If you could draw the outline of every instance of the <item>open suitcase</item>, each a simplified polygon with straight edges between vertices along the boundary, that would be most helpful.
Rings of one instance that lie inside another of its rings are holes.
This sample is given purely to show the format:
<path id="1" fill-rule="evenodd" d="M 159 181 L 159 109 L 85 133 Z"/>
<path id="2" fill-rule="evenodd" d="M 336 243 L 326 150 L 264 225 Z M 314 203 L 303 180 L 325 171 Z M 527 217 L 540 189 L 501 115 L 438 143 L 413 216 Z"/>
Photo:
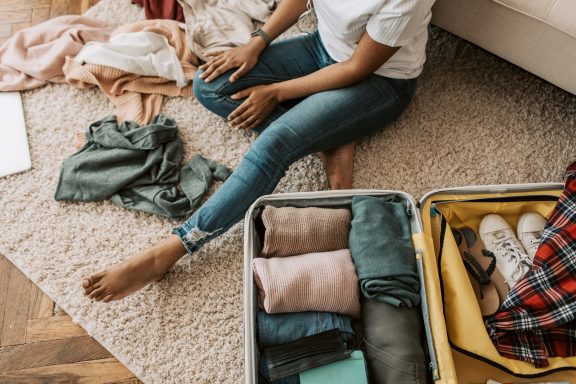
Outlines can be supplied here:
<path id="1" fill-rule="evenodd" d="M 515 223 L 514 218 L 527 211 L 533 211 L 548 217 L 563 190 L 563 183 L 543 183 L 535 184 L 501 185 L 455 188 L 439 190 L 428 193 L 418 202 L 405 192 L 385 190 L 354 190 L 276 194 L 264 196 L 257 200 L 247 212 L 244 225 L 244 322 L 245 384 L 254 384 L 258 382 L 258 358 L 256 312 L 257 308 L 256 288 L 253 277 L 252 259 L 259 256 L 262 246 L 262 240 L 257 227 L 257 221 L 265 205 L 303 207 L 340 207 L 349 205 L 354 195 L 385 196 L 396 195 L 411 205 L 416 215 L 412 215 L 410 222 L 418 272 L 421 283 L 421 305 L 423 321 L 429 355 L 429 381 L 437 383 L 485 383 L 490 379 L 503 383 L 576 382 L 576 357 L 564 358 L 558 357 L 550 358 L 548 368 L 535 368 L 533 364 L 500 356 L 486 332 L 480 311 L 458 249 L 449 227 L 464 225 L 477 227 L 482 216 L 489 213 L 499 213 L 510 223 Z"/>

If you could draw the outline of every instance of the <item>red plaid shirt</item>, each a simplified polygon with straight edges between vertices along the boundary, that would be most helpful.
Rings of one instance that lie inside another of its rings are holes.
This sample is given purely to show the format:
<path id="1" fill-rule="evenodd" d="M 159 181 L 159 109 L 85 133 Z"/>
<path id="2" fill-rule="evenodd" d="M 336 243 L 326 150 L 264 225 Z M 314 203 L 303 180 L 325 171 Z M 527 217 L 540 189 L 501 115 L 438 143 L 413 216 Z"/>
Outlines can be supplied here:
<path id="1" fill-rule="evenodd" d="M 485 321 L 489 334 L 499 353 L 503 356 L 533 363 L 537 367 L 545 367 L 549 365 L 547 358 L 558 356 L 576 356 L 576 161 L 568 167 L 565 177 L 565 189 L 546 225 L 540 245 L 535 256 L 532 268 L 514 287 L 496 315 Z"/>

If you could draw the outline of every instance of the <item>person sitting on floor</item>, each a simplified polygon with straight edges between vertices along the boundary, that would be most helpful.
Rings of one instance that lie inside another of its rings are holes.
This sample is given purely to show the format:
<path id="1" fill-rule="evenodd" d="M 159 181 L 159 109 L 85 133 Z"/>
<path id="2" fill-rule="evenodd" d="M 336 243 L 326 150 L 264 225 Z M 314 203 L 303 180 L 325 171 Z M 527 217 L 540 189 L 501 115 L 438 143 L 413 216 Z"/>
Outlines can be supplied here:
<path id="1" fill-rule="evenodd" d="M 327 0 L 314 0 L 313 4 L 318 20 L 318 31 L 268 44 L 294 24 L 310 5 L 306 0 L 283 0 L 262 28 L 256 31 L 247 45 L 211 54 L 211 60 L 201 66 L 194 79 L 194 93 L 199 102 L 213 112 L 228 119 L 232 127 L 256 131 L 259 135 L 232 175 L 185 223 L 175 229 L 166 240 L 123 262 L 82 279 L 82 287 L 89 298 L 104 302 L 120 299 L 163 277 L 174 264 L 187 253 L 192 254 L 208 241 L 224 233 L 242 218 L 249 207 L 260 196 L 272 193 L 290 165 L 306 155 L 320 152 L 332 190 L 352 188 L 354 142 L 380 130 L 393 121 L 406 109 L 416 90 L 416 79 L 422 71 L 433 0 L 372 0 L 361 2 L 346 0 L 334 3 Z"/>

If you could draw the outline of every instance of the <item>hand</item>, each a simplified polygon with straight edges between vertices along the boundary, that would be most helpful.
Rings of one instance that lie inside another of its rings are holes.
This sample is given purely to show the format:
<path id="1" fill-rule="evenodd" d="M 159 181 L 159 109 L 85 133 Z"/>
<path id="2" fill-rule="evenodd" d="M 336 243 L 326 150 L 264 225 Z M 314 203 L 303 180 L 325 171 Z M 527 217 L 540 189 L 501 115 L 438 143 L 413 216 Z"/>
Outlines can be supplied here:
<path id="1" fill-rule="evenodd" d="M 261 124 L 271 113 L 275 109 L 279 103 L 279 96 L 277 88 L 274 84 L 253 87 L 237 92 L 230 97 L 235 100 L 239 99 L 246 98 L 242 104 L 227 117 L 231 125 L 243 129 L 251 129 Z"/>
<path id="2" fill-rule="evenodd" d="M 263 48 L 261 44 L 256 41 L 243 46 L 233 48 L 229 49 L 231 50 L 207 53 L 206 56 L 213 58 L 209 61 L 198 68 L 205 71 L 199 76 L 208 83 L 227 71 L 234 68 L 239 69 L 230 76 L 229 81 L 234 82 L 254 67 Z"/>

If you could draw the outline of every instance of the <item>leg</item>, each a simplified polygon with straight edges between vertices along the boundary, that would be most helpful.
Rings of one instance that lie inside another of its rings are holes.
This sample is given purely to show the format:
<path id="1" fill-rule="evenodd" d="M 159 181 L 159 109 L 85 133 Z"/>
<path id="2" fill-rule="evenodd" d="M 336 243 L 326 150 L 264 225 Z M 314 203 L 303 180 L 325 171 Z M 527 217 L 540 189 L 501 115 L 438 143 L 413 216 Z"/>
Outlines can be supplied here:
<path id="1" fill-rule="evenodd" d="M 321 45 L 317 32 L 277 42 L 264 51 L 257 64 L 250 72 L 234 83 L 228 81 L 231 71 L 208 83 L 198 77 L 199 71 L 193 83 L 195 95 L 199 102 L 215 113 L 223 117 L 228 116 L 241 102 L 232 100 L 229 96 L 241 89 L 257 85 L 268 84 L 303 76 L 334 63 Z M 167 240 L 126 261 L 82 279 L 82 286 L 89 297 L 104 302 L 120 299 L 152 282 L 161 279 L 167 272 L 186 252 L 178 236 L 171 236 Z M 286 112 L 294 103 L 280 105 L 266 123 L 255 130 L 260 131 Z M 189 236 L 203 236 L 203 233 L 191 232 Z M 84 143 L 75 143 L 80 146 Z"/>
<path id="2" fill-rule="evenodd" d="M 318 154 L 324 166 L 330 189 L 335 190 L 352 188 L 353 174 L 353 163 L 355 151 L 355 142 L 350 143 L 334 149 L 321 151 Z"/>
<path id="3" fill-rule="evenodd" d="M 160 280 L 177 261 L 186 253 L 179 238 L 171 235 L 169 239 L 121 263 L 92 275 L 83 278 L 82 283 L 85 293 L 89 298 L 104 302 L 121 299 L 152 282 Z"/>
<path id="4" fill-rule="evenodd" d="M 311 153 L 337 148 L 375 132 L 394 120 L 406 107 L 415 90 L 415 80 L 396 80 L 373 76 L 369 80 L 352 87 L 315 94 L 305 99 L 270 124 L 257 139 L 232 175 L 210 199 L 185 223 L 173 232 L 182 238 L 188 253 L 192 253 L 207 241 L 223 233 L 242 218 L 250 205 L 260 196 L 271 193 L 284 175 L 285 170 L 295 161 Z"/>
<path id="5" fill-rule="evenodd" d="M 336 148 L 373 133 L 395 119 L 406 107 L 414 91 L 416 81 L 404 80 L 392 80 L 374 76 L 370 79 L 353 87 L 312 95 L 279 117 L 260 135 L 234 172 L 215 194 L 181 226 L 172 231 L 183 241 L 178 243 L 178 237 L 172 236 L 162 244 L 111 268 L 84 279 L 82 284 L 87 294 L 99 301 L 107 301 L 119 299 L 160 278 L 185 252 L 192 253 L 208 241 L 223 233 L 242 218 L 248 208 L 258 197 L 272 192 L 290 164 L 304 156 L 319 151 Z"/>

